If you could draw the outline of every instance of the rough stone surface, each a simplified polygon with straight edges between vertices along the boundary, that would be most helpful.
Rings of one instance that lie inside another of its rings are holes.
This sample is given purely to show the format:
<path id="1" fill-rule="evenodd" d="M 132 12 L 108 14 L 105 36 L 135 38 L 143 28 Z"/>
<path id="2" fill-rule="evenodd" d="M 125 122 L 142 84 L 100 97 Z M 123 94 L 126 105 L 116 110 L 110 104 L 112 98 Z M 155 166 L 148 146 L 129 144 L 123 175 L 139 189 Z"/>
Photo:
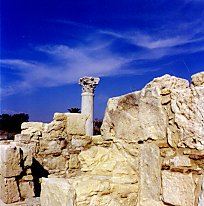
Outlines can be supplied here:
<path id="1" fill-rule="evenodd" d="M 41 204 L 41 206 L 74 206 L 75 194 L 75 193 L 70 184 L 68 180 L 63 179 L 59 178 L 43 178 L 42 181 L 42 188 L 40 200 Z"/>
<path id="2" fill-rule="evenodd" d="M 34 128 L 37 130 L 42 130 L 43 129 L 43 125 L 45 125 L 41 122 L 24 122 L 23 124 L 22 122 L 21 129 L 23 130 L 27 129 Z"/>
<path id="3" fill-rule="evenodd" d="M 177 167 L 183 167 L 181 166 L 186 167 L 192 166 L 191 165 L 191 163 L 189 158 L 185 156 L 177 156 L 171 159 L 170 160 L 170 164 L 172 164 Z"/>
<path id="4" fill-rule="evenodd" d="M 87 117 L 85 115 L 74 113 L 70 113 L 66 115 L 67 117 L 67 133 L 73 135 L 86 135 L 85 125 Z"/>
<path id="5" fill-rule="evenodd" d="M 0 175 L 0 198 L 3 202 L 7 204 L 11 203 L 16 202 L 20 199 L 18 189 L 17 185 L 17 181 L 16 183 L 15 178 L 5 178 Z"/>
<path id="6" fill-rule="evenodd" d="M 187 146 L 190 148 L 195 148 L 200 150 L 204 150 L 204 120 L 203 122 L 204 114 L 204 87 L 194 87 L 196 88 L 181 90 L 173 90 L 171 94 L 171 99 L 172 97 L 171 103 L 172 111 L 174 112 L 175 116 L 175 123 L 177 126 L 177 131 L 179 139 L 178 140 L 178 146 L 183 147 Z"/>
<path id="7" fill-rule="evenodd" d="M 56 121 L 66 121 L 67 115 L 69 113 L 54 113 L 54 115 L 53 119 Z"/>
<path id="8" fill-rule="evenodd" d="M 103 123 L 101 130 L 104 138 L 107 139 L 115 137 L 118 139 L 123 139 L 127 142 L 137 142 L 146 140 L 151 139 L 161 139 L 165 138 L 166 134 L 166 122 L 167 124 L 166 116 L 162 108 L 160 96 L 159 92 L 157 88 L 149 88 L 141 91 L 132 93 L 119 97 L 109 99 Z"/>
<path id="9" fill-rule="evenodd" d="M 157 202 L 161 201 L 160 200 L 161 186 L 161 165 L 160 152 L 158 147 L 154 144 L 143 144 L 145 145 L 141 145 L 139 151 L 140 151 L 139 162 L 139 189 L 140 187 L 139 194 L 139 206 L 145 206 L 149 204 L 147 202 L 151 203 L 152 201 Z"/>
<path id="10" fill-rule="evenodd" d="M 164 202 L 172 205 L 185 206 L 193 206 L 195 198 L 194 197 L 194 192 L 195 188 L 194 183 L 192 176 L 192 174 L 186 174 L 176 173 L 165 171 L 163 171 L 162 174 L 162 184 L 163 196 L 163 200 Z"/>
<path id="11" fill-rule="evenodd" d="M 34 197 L 35 196 L 34 191 L 34 186 L 33 182 L 20 182 L 19 185 L 20 194 L 21 198 L 27 199 L 28 198 Z"/>
<path id="12" fill-rule="evenodd" d="M 111 148 L 107 148 L 92 146 L 89 150 L 83 151 L 79 154 L 79 158 L 81 166 L 81 171 L 87 172 L 92 175 L 111 176 L 112 179 L 117 182 L 126 183 L 133 183 L 137 182 L 138 177 L 134 167 L 130 164 L 126 158 L 115 148 L 109 149 Z"/>
<path id="13" fill-rule="evenodd" d="M 20 153 L 20 149 L 15 147 L 16 146 L 6 145 L 0 145 L 0 175 L 1 175 L 5 177 L 13 177 L 21 174 L 22 169 L 20 165 L 20 159 L 21 161 Z"/>
<path id="14" fill-rule="evenodd" d="M 199 196 L 198 206 L 204 206 L 204 178 L 202 182 L 201 192 Z"/>
<path id="15" fill-rule="evenodd" d="M 79 161 L 78 156 L 77 154 L 72 154 L 70 155 L 69 164 L 69 169 L 74 169 L 79 168 L 79 163 L 80 165 Z"/>
<path id="16" fill-rule="evenodd" d="M 199 86 L 204 85 L 204 72 L 200 72 L 200 73 L 195 74 L 190 78 L 192 78 L 192 82 L 191 83 L 195 86 Z"/>

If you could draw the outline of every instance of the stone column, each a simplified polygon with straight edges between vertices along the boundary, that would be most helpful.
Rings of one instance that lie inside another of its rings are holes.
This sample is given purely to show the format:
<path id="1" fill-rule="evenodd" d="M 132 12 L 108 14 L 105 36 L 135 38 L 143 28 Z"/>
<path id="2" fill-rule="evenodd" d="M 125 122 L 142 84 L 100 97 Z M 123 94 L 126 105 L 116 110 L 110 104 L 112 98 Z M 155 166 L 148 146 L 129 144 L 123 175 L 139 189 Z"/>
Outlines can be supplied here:
<path id="1" fill-rule="evenodd" d="M 81 110 L 82 114 L 83 114 L 87 115 L 86 128 L 86 135 L 92 136 L 93 134 L 93 129 L 94 111 L 94 91 L 96 86 L 99 83 L 100 79 L 95 77 L 82 77 L 84 78 L 80 78 L 79 83 L 82 87 L 82 95 Z"/>

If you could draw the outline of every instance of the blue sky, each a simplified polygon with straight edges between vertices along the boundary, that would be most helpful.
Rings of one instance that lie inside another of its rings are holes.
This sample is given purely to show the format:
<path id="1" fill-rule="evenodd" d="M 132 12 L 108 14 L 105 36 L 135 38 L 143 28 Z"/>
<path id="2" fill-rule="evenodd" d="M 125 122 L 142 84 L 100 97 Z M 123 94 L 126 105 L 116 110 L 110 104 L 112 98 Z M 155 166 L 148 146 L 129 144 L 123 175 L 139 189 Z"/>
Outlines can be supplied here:
<path id="1" fill-rule="evenodd" d="M 167 73 L 190 80 L 190 76 L 197 72 L 204 71 L 204 0 L 153 0 L 69 0 L 2 0 L 1 5 L 1 92 L 1 113 L 17 113 L 21 112 L 28 113 L 31 121 L 51 121 L 54 112 L 66 112 L 67 108 L 80 107 L 81 96 L 81 88 L 78 84 L 78 79 L 83 76 L 98 76 L 102 79 L 95 93 L 95 118 L 102 118 L 105 110 L 108 98 L 141 89 L 147 83 L 156 77 L 161 76 Z"/>

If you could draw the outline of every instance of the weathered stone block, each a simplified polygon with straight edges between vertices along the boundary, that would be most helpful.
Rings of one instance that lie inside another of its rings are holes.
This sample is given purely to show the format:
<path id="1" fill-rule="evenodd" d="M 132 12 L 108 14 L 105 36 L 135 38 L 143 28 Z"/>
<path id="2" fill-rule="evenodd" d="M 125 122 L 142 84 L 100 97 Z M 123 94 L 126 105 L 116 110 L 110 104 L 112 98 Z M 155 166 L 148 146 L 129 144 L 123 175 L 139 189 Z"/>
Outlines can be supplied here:
<path id="1" fill-rule="evenodd" d="M 41 194 L 40 198 L 41 206 L 74 206 L 75 196 L 75 192 L 68 180 L 61 178 L 42 178 L 41 190 Z"/>
<path id="2" fill-rule="evenodd" d="M 91 144 L 91 140 L 90 136 L 72 136 L 71 145 L 75 147 L 84 147 L 88 145 L 90 142 Z"/>
<path id="3" fill-rule="evenodd" d="M 201 192 L 199 196 L 198 202 L 198 206 L 204 206 L 204 179 L 203 179 L 201 188 Z"/>
<path id="4" fill-rule="evenodd" d="M 46 170 L 66 170 L 66 159 L 62 156 L 52 157 L 54 156 L 47 156 L 47 157 L 43 159 L 43 165 Z"/>
<path id="5" fill-rule="evenodd" d="M 106 176 L 111 176 L 113 181 L 120 183 L 136 183 L 138 178 L 137 173 L 126 157 L 121 154 L 116 148 L 106 148 L 94 146 L 89 149 L 81 152 L 78 157 L 80 161 L 82 171 L 89 173 L 93 175 Z"/>
<path id="6" fill-rule="evenodd" d="M 190 159 L 186 156 L 175 156 L 174 158 L 170 159 L 170 164 L 172 164 L 176 167 L 181 167 L 179 166 L 183 167 L 181 166 L 186 167 L 190 167 L 191 165 Z"/>
<path id="7" fill-rule="evenodd" d="M 160 152 L 159 147 L 154 144 L 150 143 L 152 144 L 145 144 L 140 146 L 139 151 L 139 205 L 142 206 L 149 205 L 151 205 L 146 203 L 151 201 L 158 202 L 160 201 L 161 185 L 161 165 Z"/>
<path id="8" fill-rule="evenodd" d="M 70 155 L 69 164 L 69 169 L 75 169 L 79 168 L 79 164 L 80 164 L 78 157 L 78 154 L 72 154 Z"/>
<path id="9" fill-rule="evenodd" d="M 20 165 L 21 157 L 20 152 L 20 148 L 15 147 L 10 145 L 0 145 L 0 175 L 2 175 L 4 177 L 13 177 L 18 175 L 21 173 L 22 169 Z"/>
<path id="10" fill-rule="evenodd" d="M 29 142 L 31 139 L 30 135 L 26 134 L 16 134 L 15 137 L 14 141 L 15 140 L 16 142 L 20 141 L 21 142 Z"/>
<path id="11" fill-rule="evenodd" d="M 192 85 L 197 86 L 204 85 L 204 72 L 200 72 L 200 73 L 195 74 L 191 77 L 192 79 L 192 83 L 190 84 L 194 84 Z"/>
<path id="12" fill-rule="evenodd" d="M 109 99 L 103 122 L 101 129 L 102 134 L 104 139 L 110 139 L 110 137 L 118 139 L 123 139 L 127 142 L 138 142 L 143 141 L 149 139 L 164 139 L 166 136 L 167 116 L 163 110 L 161 102 L 161 97 L 158 88 L 145 88 L 141 91 L 131 93 L 123 96 Z"/>
<path id="13" fill-rule="evenodd" d="M 28 143 L 26 146 L 25 144 L 22 148 L 21 146 L 22 154 L 22 158 L 24 162 L 24 167 L 30 167 L 32 164 L 32 157 L 33 159 L 32 149 Z"/>
<path id="14" fill-rule="evenodd" d="M 178 135 L 178 146 L 183 148 L 187 147 L 191 148 L 195 148 L 199 150 L 204 150 L 204 125 L 203 121 L 204 111 L 204 87 L 199 86 L 201 87 L 196 87 L 190 88 L 183 90 L 177 89 L 179 90 L 173 90 L 171 94 L 171 108 L 173 112 L 175 115 L 176 132 Z M 172 138 L 175 138 L 175 135 L 172 134 Z"/>
<path id="15" fill-rule="evenodd" d="M 26 199 L 29 198 L 33 197 L 35 196 L 34 189 L 34 183 L 32 182 L 20 182 L 19 185 L 20 195 L 21 197 Z"/>
<path id="16" fill-rule="evenodd" d="M 162 184 L 163 196 L 163 200 L 164 202 L 172 205 L 185 206 L 193 206 L 194 204 L 194 193 L 195 187 L 194 182 L 192 176 L 192 174 L 184 174 L 173 172 L 166 171 L 162 171 Z"/>
<path id="17" fill-rule="evenodd" d="M 67 116 L 67 134 L 74 135 L 85 135 L 86 133 L 85 126 L 87 118 L 86 116 L 82 114 L 73 113 L 69 113 L 65 116 Z"/>
<path id="18" fill-rule="evenodd" d="M 48 133 L 50 133 L 52 131 L 61 131 L 62 132 L 65 128 L 65 123 L 62 121 L 55 121 L 55 120 L 51 122 L 50 123 L 45 125 L 44 127 L 44 131 Z"/>
<path id="19" fill-rule="evenodd" d="M 60 142 L 55 140 L 40 140 L 40 152 L 43 153 L 41 152 L 45 151 L 44 153 L 48 155 L 51 154 L 59 154 L 61 153 L 61 149 Z"/>
<path id="20" fill-rule="evenodd" d="M 17 202 L 19 199 L 19 194 L 17 184 L 15 180 L 15 178 L 5 178 L 0 175 L 0 198 L 3 202 L 7 204 Z"/>
<path id="21" fill-rule="evenodd" d="M 68 113 L 54 113 L 54 115 L 53 119 L 56 121 L 63 121 L 67 119 L 66 114 Z"/>
<path id="22" fill-rule="evenodd" d="M 24 130 L 32 128 L 35 128 L 36 131 L 40 130 L 41 132 L 43 129 L 43 125 L 45 125 L 41 122 L 24 122 L 23 124 L 22 122 L 21 129 Z"/>

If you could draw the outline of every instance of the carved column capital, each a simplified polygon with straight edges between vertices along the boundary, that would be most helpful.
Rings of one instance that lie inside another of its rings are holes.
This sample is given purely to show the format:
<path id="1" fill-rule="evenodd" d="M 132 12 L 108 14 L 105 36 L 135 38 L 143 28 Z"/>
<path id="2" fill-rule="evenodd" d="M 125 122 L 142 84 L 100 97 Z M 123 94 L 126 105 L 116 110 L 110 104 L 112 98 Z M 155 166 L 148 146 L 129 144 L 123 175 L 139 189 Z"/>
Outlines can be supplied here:
<path id="1" fill-rule="evenodd" d="M 85 93 L 85 92 L 90 93 L 94 93 L 95 89 L 95 87 L 99 84 L 100 78 L 94 77 L 82 77 L 81 79 L 80 77 L 79 83 L 82 87 L 82 92 Z"/>

